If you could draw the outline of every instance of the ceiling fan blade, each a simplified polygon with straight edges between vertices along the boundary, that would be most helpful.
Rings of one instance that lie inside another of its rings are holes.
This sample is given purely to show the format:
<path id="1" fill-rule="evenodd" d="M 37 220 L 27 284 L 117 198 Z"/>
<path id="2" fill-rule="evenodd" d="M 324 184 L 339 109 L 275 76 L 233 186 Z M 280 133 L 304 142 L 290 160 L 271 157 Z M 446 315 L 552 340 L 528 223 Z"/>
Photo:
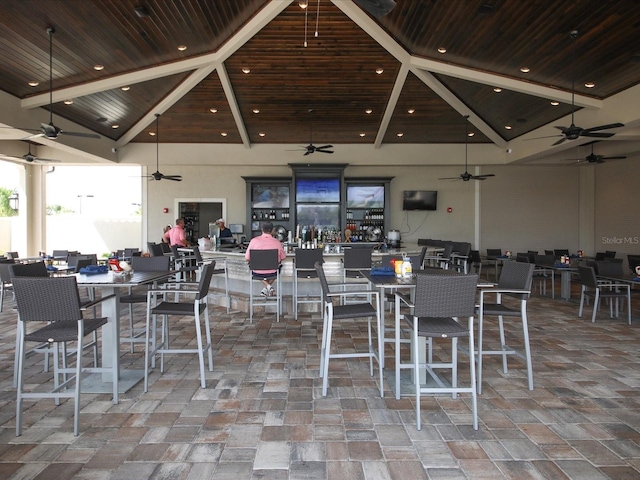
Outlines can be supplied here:
<path id="1" fill-rule="evenodd" d="M 581 132 L 580 136 L 586 137 L 601 138 L 609 138 L 615 135 L 615 133 L 601 132 L 590 132 L 585 131 Z"/>
<path id="2" fill-rule="evenodd" d="M 325 150 L 318 148 L 316 148 L 316 151 L 322 153 L 331 154 L 335 153 L 333 151 Z"/>
<path id="3" fill-rule="evenodd" d="M 333 148 L 333 145 L 325 145 L 317 147 L 316 146 L 316 150 L 331 148 Z"/>
<path id="4" fill-rule="evenodd" d="M 558 145 L 564 142 L 567 139 L 564 137 L 552 144 L 553 146 Z"/>
<path id="5" fill-rule="evenodd" d="M 308 150 L 302 155 L 305 156 L 309 155 L 315 152 L 314 151 L 314 150 Z"/>
<path id="6" fill-rule="evenodd" d="M 438 178 L 438 180 L 460 180 L 461 177 L 457 176 L 459 177 L 446 177 Z"/>
<path id="7" fill-rule="evenodd" d="M 178 181 L 182 181 L 182 179 L 181 175 L 163 175 L 162 178 L 167 180 Z"/>
<path id="8" fill-rule="evenodd" d="M 100 139 L 101 137 L 100 135 L 93 133 L 73 132 L 65 131 L 61 131 L 59 132 L 63 134 L 66 136 L 72 136 L 88 138 Z"/>
<path id="9" fill-rule="evenodd" d="M 613 123 L 615 124 L 611 124 L 599 126 L 589 128 L 582 130 L 585 132 L 592 132 L 602 130 L 624 127 L 624 124 L 620 123 Z"/>
<path id="10" fill-rule="evenodd" d="M 490 177 L 494 177 L 496 175 L 494 174 L 484 174 L 480 175 L 475 175 L 471 178 L 477 179 L 481 179 L 483 180 Z"/>
<path id="11" fill-rule="evenodd" d="M 613 157 L 603 156 L 605 157 L 600 157 L 604 160 L 610 160 L 625 159 L 628 157 L 624 156 L 611 156 Z"/>

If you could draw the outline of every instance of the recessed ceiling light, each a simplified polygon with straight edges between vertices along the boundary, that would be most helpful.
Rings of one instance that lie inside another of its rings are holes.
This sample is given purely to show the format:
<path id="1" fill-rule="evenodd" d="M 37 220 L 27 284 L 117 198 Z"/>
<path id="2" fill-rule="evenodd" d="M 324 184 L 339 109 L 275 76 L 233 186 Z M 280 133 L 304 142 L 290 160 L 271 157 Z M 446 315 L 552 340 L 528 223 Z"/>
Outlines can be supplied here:
<path id="1" fill-rule="evenodd" d="M 528 67 L 521 67 L 520 70 L 522 73 L 528 73 L 530 72 L 530 68 Z"/>
<path id="2" fill-rule="evenodd" d="M 442 54 L 446 53 L 447 49 L 443 47 L 439 47 L 437 51 L 441 54 Z"/>
<path id="3" fill-rule="evenodd" d="M 66 105 L 72 105 L 74 103 L 72 99 L 69 99 L 62 102 Z"/>
<path id="4" fill-rule="evenodd" d="M 118 124 L 114 124 L 110 127 L 113 129 L 115 129 L 119 128 L 119 125 Z"/>
<path id="5" fill-rule="evenodd" d="M 242 70 L 242 72 L 246 74 L 250 73 L 251 70 L 247 67 L 243 67 Z"/>
<path id="6" fill-rule="evenodd" d="M 505 125 L 504 129 L 505 128 L 507 130 L 511 130 L 512 128 L 512 126 L 510 125 Z"/>
<path id="7" fill-rule="evenodd" d="M 221 132 L 221 136 L 226 137 L 228 135 L 227 132 Z"/>
<path id="8" fill-rule="evenodd" d="M 358 136 L 362 137 L 365 137 L 366 134 L 363 132 L 358 134 L 360 135 Z"/>
<path id="9" fill-rule="evenodd" d="M 502 88 L 498 87 L 496 87 L 492 90 L 496 93 L 498 93 L 502 92 Z"/>
<path id="10" fill-rule="evenodd" d="M 401 132 L 399 132 L 395 135 L 397 135 L 397 137 L 402 137 L 404 134 Z"/>
<path id="11" fill-rule="evenodd" d="M 299 0 L 298 3 L 299 7 L 303 9 L 306 9 L 308 6 L 308 0 Z"/>
<path id="12" fill-rule="evenodd" d="M 266 133 L 262 132 L 259 132 L 259 136 L 261 137 L 265 137 Z"/>
<path id="13" fill-rule="evenodd" d="M 153 131 L 150 131 L 149 134 L 150 136 L 154 136 L 157 134 Z"/>
<path id="14" fill-rule="evenodd" d="M 416 111 L 415 110 L 414 108 L 410 108 L 409 110 L 408 108 L 408 114 L 412 114 Z"/>
<path id="15" fill-rule="evenodd" d="M 120 90 L 125 91 L 129 91 L 131 87 L 129 86 L 124 86 L 120 88 L 122 89 Z"/>
<path id="16" fill-rule="evenodd" d="M 94 70 L 98 71 L 102 71 L 105 67 L 103 65 L 97 64 L 93 66 Z"/>
<path id="17" fill-rule="evenodd" d="M 145 18 L 149 16 L 149 13 L 147 9 L 143 6 L 138 6 L 140 7 L 135 7 L 134 10 L 137 16 L 141 18 Z"/>
<path id="18" fill-rule="evenodd" d="M 595 83 L 593 82 L 587 82 L 583 85 L 585 85 L 585 87 L 589 88 L 593 88 L 595 87 Z"/>
<path id="19" fill-rule="evenodd" d="M 369 108 L 370 109 L 366 109 L 365 112 L 366 114 L 370 114 L 374 111 L 373 110 Z"/>
<path id="20" fill-rule="evenodd" d="M 259 109 L 255 108 L 251 111 L 255 114 L 257 114 L 261 111 Z"/>
<path id="21" fill-rule="evenodd" d="M 215 108 L 210 108 L 209 110 L 210 112 L 215 114 L 215 112 L 216 114 L 218 110 Z"/>
<path id="22" fill-rule="evenodd" d="M 32 87 L 35 87 L 39 85 L 39 82 L 37 81 L 32 81 L 28 82 L 28 85 Z"/>
<path id="23" fill-rule="evenodd" d="M 557 106 L 561 103 L 558 101 L 552 101 L 550 102 L 552 106 Z"/>
<path id="24" fill-rule="evenodd" d="M 468 132 L 468 137 L 473 137 L 475 134 L 475 132 Z"/>
<path id="25" fill-rule="evenodd" d="M 180 45 L 176 48 L 180 51 L 185 51 L 187 48 L 187 46 L 185 45 Z"/>
<path id="26" fill-rule="evenodd" d="M 382 74 L 384 71 L 384 69 L 380 67 L 379 67 L 375 70 L 376 74 Z"/>

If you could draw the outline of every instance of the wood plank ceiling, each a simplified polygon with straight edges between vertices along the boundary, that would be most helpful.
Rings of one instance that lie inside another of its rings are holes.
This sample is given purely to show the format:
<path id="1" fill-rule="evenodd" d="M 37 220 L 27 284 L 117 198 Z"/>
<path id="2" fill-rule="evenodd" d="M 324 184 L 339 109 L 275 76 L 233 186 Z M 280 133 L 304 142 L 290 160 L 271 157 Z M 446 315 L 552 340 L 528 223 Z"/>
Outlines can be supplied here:
<path id="1" fill-rule="evenodd" d="M 49 108 L 49 38 L 45 29 L 53 25 L 53 113 L 117 142 L 155 142 L 153 114 L 162 112 L 160 141 L 188 143 L 270 143 L 300 145 L 330 143 L 335 144 L 460 143 L 465 142 L 463 113 L 473 113 L 475 124 L 470 142 L 505 143 L 571 113 L 571 85 L 575 75 L 576 105 L 592 99 L 605 99 L 639 83 L 640 49 L 640 2 L 633 0 L 532 1 L 512 0 L 398 0 L 393 12 L 376 19 L 349 0 L 310 0 L 306 11 L 296 1 L 240 0 L 82 0 L 3 0 L 0 18 L 0 89 L 23 100 L 25 107 Z M 563 100 L 552 107 L 549 93 Z M 568 33 L 576 28 L 579 33 L 574 42 Z M 27 86 L 29 81 L 39 81 L 36 87 Z M 135 13 L 142 7 L 147 16 Z M 575 47 L 575 68 L 571 59 Z M 98 63 L 105 69 L 93 70 Z"/>

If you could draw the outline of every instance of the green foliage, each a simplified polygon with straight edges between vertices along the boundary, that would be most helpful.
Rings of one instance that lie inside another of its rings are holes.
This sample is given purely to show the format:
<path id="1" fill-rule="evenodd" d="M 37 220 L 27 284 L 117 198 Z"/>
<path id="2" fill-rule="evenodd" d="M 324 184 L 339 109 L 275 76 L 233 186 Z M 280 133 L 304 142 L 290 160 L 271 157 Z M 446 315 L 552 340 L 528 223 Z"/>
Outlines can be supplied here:
<path id="1" fill-rule="evenodd" d="M 8 197 L 14 192 L 11 190 L 6 188 L 0 187 L 0 217 L 6 217 L 17 216 L 19 213 L 10 208 Z"/>
<path id="2" fill-rule="evenodd" d="M 47 205 L 47 215 L 57 215 L 65 213 L 72 213 L 75 211 L 73 210 L 60 205 Z"/>

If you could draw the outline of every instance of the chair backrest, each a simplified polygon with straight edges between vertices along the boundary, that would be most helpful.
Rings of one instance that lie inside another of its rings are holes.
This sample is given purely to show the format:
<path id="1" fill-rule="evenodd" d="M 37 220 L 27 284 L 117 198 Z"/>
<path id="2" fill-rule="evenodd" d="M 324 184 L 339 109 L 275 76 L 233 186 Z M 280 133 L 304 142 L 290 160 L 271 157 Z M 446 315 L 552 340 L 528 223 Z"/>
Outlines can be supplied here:
<path id="1" fill-rule="evenodd" d="M 555 256 L 551 254 L 552 255 L 535 255 L 533 264 L 534 263 L 540 266 L 553 266 L 555 262 Z"/>
<path id="2" fill-rule="evenodd" d="M 531 263 L 530 261 L 529 254 L 520 252 L 516 254 L 516 261 L 518 262 L 527 263 Z"/>
<path id="3" fill-rule="evenodd" d="M 18 263 L 12 264 L 10 267 L 10 274 L 12 279 L 15 277 L 49 277 L 49 275 L 44 262 L 35 262 L 33 263 L 24 264 Z"/>
<path id="4" fill-rule="evenodd" d="M 299 248 L 295 250 L 294 265 L 296 269 L 301 269 L 310 270 L 315 269 L 315 263 L 318 262 L 323 263 L 323 249 L 303 249 Z"/>
<path id="5" fill-rule="evenodd" d="M 75 272 L 79 272 L 82 269 L 90 265 L 94 265 L 91 258 L 78 258 L 74 267 L 75 268 Z"/>
<path id="6" fill-rule="evenodd" d="M 82 318 L 80 307 L 80 300 L 75 276 L 66 277 L 41 278 L 35 277 L 13 277 L 13 284 L 20 321 L 76 321 Z"/>
<path id="7" fill-rule="evenodd" d="M 437 274 L 421 274 L 416 276 L 415 305 L 414 316 L 435 318 L 446 317 L 469 317 L 474 315 L 478 275 L 474 274 L 470 275 L 454 274 L 447 275 Z"/>
<path id="8" fill-rule="evenodd" d="M 125 248 L 124 251 L 124 256 L 128 258 L 130 258 L 134 256 L 139 256 L 140 254 L 139 248 Z"/>
<path id="9" fill-rule="evenodd" d="M 546 255 L 554 255 L 555 258 L 554 250 L 550 250 L 546 249 L 544 250 L 545 254 Z"/>
<path id="10" fill-rule="evenodd" d="M 616 257 L 616 251 L 605 251 L 605 258 L 607 258 L 612 259 Z"/>
<path id="11" fill-rule="evenodd" d="M 509 289 L 526 290 L 530 291 L 531 287 L 533 272 L 535 268 L 535 264 L 508 261 L 503 264 L 502 270 L 499 279 L 497 289 Z M 506 294 L 516 298 L 523 299 L 528 298 L 530 294 Z"/>
<path id="12" fill-rule="evenodd" d="M 15 260 L 19 258 L 19 256 L 18 252 L 14 251 L 7 251 L 5 254 L 7 258 L 11 260 Z"/>
<path id="13" fill-rule="evenodd" d="M 471 249 L 471 244 L 467 242 L 455 242 L 451 245 L 453 245 L 453 252 L 454 252 L 462 256 L 468 256 Z"/>
<path id="14" fill-rule="evenodd" d="M 195 246 L 195 244 L 192 248 L 193 254 L 195 258 L 197 263 L 201 263 L 203 262 L 203 258 L 198 246 Z"/>
<path id="15" fill-rule="evenodd" d="M 605 260 L 606 257 L 604 252 L 596 252 L 595 259 L 597 261 L 601 261 Z"/>
<path id="16" fill-rule="evenodd" d="M 482 260 L 481 257 L 480 252 L 477 250 L 471 250 L 469 256 L 470 261 L 474 264 L 480 264 Z"/>
<path id="17" fill-rule="evenodd" d="M 251 249 L 250 252 L 249 268 L 252 270 L 277 270 L 279 266 L 278 253 L 278 249 L 260 250 Z"/>
<path id="18" fill-rule="evenodd" d="M 488 249 L 486 250 L 487 254 L 487 258 L 490 259 L 494 259 L 502 255 L 502 250 L 500 249 Z"/>
<path id="19" fill-rule="evenodd" d="M 356 269 L 360 270 L 365 269 L 371 269 L 372 263 L 372 248 L 345 248 L 343 255 L 343 264 L 345 269 Z"/>
<path id="20" fill-rule="evenodd" d="M 196 300 L 201 300 L 207 297 L 209 290 L 210 285 L 214 271 L 216 262 L 212 261 L 213 262 L 203 265 L 203 266 L 199 281 L 198 292 L 196 295 Z"/>
<path id="21" fill-rule="evenodd" d="M 448 243 L 444 245 L 444 249 L 442 252 L 441 257 L 446 260 L 449 260 L 453 251 L 453 243 Z"/>
<path id="22" fill-rule="evenodd" d="M 170 262 L 170 256 L 141 257 L 135 256 L 137 257 L 132 257 L 131 264 L 132 270 L 140 272 L 161 271 L 165 271 L 169 270 Z"/>
<path id="23" fill-rule="evenodd" d="M 53 250 L 52 257 L 56 260 L 62 260 L 66 261 L 69 254 L 68 250 Z"/>
<path id="24" fill-rule="evenodd" d="M 553 251 L 555 256 L 558 257 L 569 255 L 569 250 L 567 249 L 554 249 Z"/>
<path id="25" fill-rule="evenodd" d="M 68 267 L 77 269 L 76 271 L 84 267 L 77 267 L 79 260 L 89 260 L 89 263 L 85 263 L 84 266 L 91 265 L 97 265 L 97 254 L 69 254 L 67 261 Z"/>
<path id="26" fill-rule="evenodd" d="M 4 283 L 11 283 L 11 277 L 10 266 L 15 264 L 7 261 L 3 262 L 0 262 L 0 281 Z"/>
<path id="27" fill-rule="evenodd" d="M 150 243 L 148 246 L 149 250 L 149 254 L 153 257 L 161 257 L 163 256 L 165 252 L 164 253 L 163 245 L 161 244 Z M 168 248 L 168 244 L 163 244 L 167 245 Z"/>
<path id="28" fill-rule="evenodd" d="M 433 240 L 431 239 L 418 239 L 417 244 L 420 245 L 432 245 Z"/>
<path id="29" fill-rule="evenodd" d="M 324 271 L 322 263 L 316 261 L 315 267 L 317 276 L 321 284 L 322 296 L 325 303 L 331 303 L 330 297 L 328 296 L 330 292 L 327 280 Z"/>
<path id="30" fill-rule="evenodd" d="M 595 271 L 593 267 L 587 266 L 578 266 L 579 282 L 583 285 L 589 288 L 594 289 L 598 288 L 598 285 Z"/>
<path id="31" fill-rule="evenodd" d="M 613 276 L 623 276 L 623 266 L 621 261 L 596 261 L 596 270 L 598 275 Z"/>
<path id="32" fill-rule="evenodd" d="M 163 253 L 170 253 L 171 251 L 169 243 L 163 242 L 159 244 L 161 248 Z"/>

